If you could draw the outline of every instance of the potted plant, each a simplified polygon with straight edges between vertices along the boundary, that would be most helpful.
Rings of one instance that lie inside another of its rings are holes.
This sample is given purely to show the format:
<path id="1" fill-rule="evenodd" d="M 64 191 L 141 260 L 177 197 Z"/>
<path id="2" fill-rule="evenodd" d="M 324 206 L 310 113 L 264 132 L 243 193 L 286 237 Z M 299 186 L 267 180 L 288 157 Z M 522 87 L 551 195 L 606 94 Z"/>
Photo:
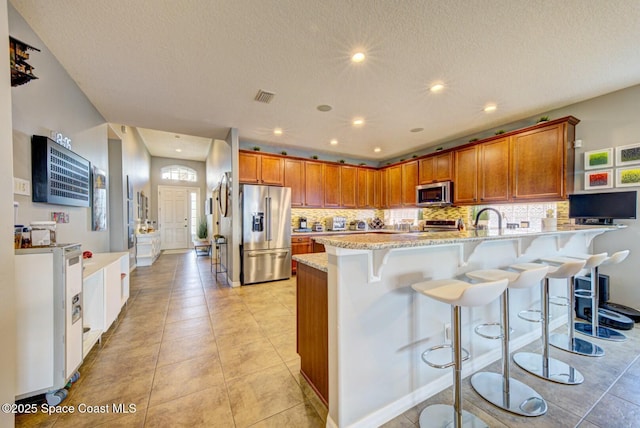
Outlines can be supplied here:
<path id="1" fill-rule="evenodd" d="M 286 156 L 287 154 L 287 152 L 285 151 L 281 151 L 280 154 Z"/>
<path id="2" fill-rule="evenodd" d="M 207 222 L 205 218 L 201 218 L 199 222 L 197 230 L 197 235 L 198 239 L 202 240 L 206 240 L 208 236 L 208 229 Z"/>
<path id="3" fill-rule="evenodd" d="M 338 162 L 342 164 L 346 163 L 345 162 L 345 160 L 344 159 L 340 159 Z"/>
<path id="4" fill-rule="evenodd" d="M 259 151 L 262 149 L 258 146 L 254 146 L 253 149 L 255 151 Z"/>
<path id="5" fill-rule="evenodd" d="M 319 158 L 318 157 L 317 155 L 312 155 L 311 158 L 315 160 Z"/>
<path id="6" fill-rule="evenodd" d="M 503 129 L 496 131 L 495 134 L 496 135 L 504 134 L 505 132 L 505 130 L 501 130 Z"/>
<path id="7" fill-rule="evenodd" d="M 539 123 L 549 121 L 549 116 L 543 116 L 536 122 Z"/>

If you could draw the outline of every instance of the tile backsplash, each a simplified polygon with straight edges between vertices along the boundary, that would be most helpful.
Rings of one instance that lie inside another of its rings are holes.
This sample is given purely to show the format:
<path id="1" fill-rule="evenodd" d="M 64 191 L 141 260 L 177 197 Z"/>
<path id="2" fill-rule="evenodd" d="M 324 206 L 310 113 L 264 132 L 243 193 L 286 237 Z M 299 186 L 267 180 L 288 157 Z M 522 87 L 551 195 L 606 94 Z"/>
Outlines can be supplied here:
<path id="1" fill-rule="evenodd" d="M 299 217 L 306 217 L 310 228 L 316 220 L 325 224 L 325 218 L 332 216 L 339 216 L 347 218 L 347 225 L 350 221 L 357 220 L 362 220 L 366 221 L 373 218 L 378 217 L 382 218 L 382 210 L 368 209 L 313 209 L 291 208 L 291 227 L 294 229 L 299 227 Z"/>

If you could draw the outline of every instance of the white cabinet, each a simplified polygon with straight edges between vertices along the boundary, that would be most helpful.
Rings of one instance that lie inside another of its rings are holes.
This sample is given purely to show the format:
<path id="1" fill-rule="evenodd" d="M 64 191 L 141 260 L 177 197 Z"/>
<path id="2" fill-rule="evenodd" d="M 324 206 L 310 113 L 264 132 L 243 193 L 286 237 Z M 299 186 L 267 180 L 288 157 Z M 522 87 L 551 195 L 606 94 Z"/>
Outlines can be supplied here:
<path id="1" fill-rule="evenodd" d="M 160 231 L 155 231 L 150 233 L 136 234 L 136 266 L 148 266 L 152 265 L 160 254 L 161 250 Z"/>
<path id="2" fill-rule="evenodd" d="M 91 259 L 85 259 L 84 266 L 83 302 L 84 310 L 84 328 L 91 328 L 83 337 L 83 353 L 85 357 L 91 349 L 100 338 L 103 332 L 109 329 L 118 316 L 122 308 L 129 298 L 129 252 L 118 252 L 116 253 L 104 253 L 94 254 Z"/>

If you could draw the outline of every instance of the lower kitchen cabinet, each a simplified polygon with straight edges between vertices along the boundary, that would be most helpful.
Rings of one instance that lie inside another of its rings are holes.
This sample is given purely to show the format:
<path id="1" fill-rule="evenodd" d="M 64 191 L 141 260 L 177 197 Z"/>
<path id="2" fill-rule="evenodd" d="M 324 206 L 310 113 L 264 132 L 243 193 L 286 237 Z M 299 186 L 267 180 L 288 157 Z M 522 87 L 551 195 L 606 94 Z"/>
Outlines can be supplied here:
<path id="1" fill-rule="evenodd" d="M 296 334 L 296 348 L 300 358 L 301 365 L 300 372 L 309 383 L 324 403 L 328 406 L 329 390 L 328 351 L 328 307 L 327 284 L 327 273 L 302 263 L 298 265 L 296 300 L 297 299 L 296 323 L 297 327 Z"/>
<path id="2" fill-rule="evenodd" d="M 313 252 L 312 241 L 309 236 L 295 236 L 291 238 L 291 255 L 301 254 L 305 254 Z M 297 262 L 294 260 L 292 260 L 292 274 L 296 274 L 297 270 Z"/>

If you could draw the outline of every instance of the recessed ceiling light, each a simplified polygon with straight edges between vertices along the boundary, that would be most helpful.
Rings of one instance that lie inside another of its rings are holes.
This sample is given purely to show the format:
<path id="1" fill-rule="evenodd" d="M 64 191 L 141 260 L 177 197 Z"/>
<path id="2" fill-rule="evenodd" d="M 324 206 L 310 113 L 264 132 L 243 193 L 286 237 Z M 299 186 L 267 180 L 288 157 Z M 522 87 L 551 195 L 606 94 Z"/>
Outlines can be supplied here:
<path id="1" fill-rule="evenodd" d="M 494 112 L 497 108 L 498 107 L 494 104 L 489 104 L 484 107 L 484 111 L 487 113 Z"/>
<path id="2" fill-rule="evenodd" d="M 445 86 L 441 83 L 435 83 L 437 84 L 433 84 L 430 88 L 430 91 L 435 93 L 439 92 L 443 90 Z"/>
<path id="3" fill-rule="evenodd" d="M 414 128 L 409 131 L 413 133 L 421 132 L 425 129 L 423 128 Z"/>
<path id="4" fill-rule="evenodd" d="M 334 139 L 333 138 L 330 142 L 331 145 L 336 145 L 338 144 L 338 140 Z"/>
<path id="5" fill-rule="evenodd" d="M 182 149 L 178 148 L 174 150 L 177 152 L 182 152 Z"/>
<path id="6" fill-rule="evenodd" d="M 374 147 L 374 152 L 379 153 L 377 152 L 381 152 L 381 148 L 380 147 L 376 147 L 375 149 Z"/>
<path id="7" fill-rule="evenodd" d="M 327 112 L 332 110 L 332 107 L 329 105 L 318 105 L 316 109 L 322 112 Z"/>
<path id="8" fill-rule="evenodd" d="M 358 63 L 363 62 L 365 58 L 365 54 L 362 52 L 356 52 L 351 58 L 352 62 Z"/>
<path id="9" fill-rule="evenodd" d="M 275 128 L 273 132 L 276 135 L 282 135 L 283 133 L 282 129 L 280 128 Z"/>
<path id="10" fill-rule="evenodd" d="M 364 124 L 364 119 L 360 118 L 355 118 L 352 123 L 356 126 L 360 126 Z"/>

